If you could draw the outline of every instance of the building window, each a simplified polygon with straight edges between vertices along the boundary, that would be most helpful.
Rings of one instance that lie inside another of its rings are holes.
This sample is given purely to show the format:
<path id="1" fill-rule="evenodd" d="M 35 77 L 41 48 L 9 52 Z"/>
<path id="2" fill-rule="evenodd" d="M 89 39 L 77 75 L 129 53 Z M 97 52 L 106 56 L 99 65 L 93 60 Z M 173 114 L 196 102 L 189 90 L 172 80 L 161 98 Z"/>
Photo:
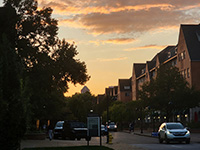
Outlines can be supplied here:
<path id="1" fill-rule="evenodd" d="M 191 69 L 187 68 L 187 77 L 190 78 L 190 70 Z"/>
<path id="2" fill-rule="evenodd" d="M 172 61 L 172 66 L 176 66 L 177 64 L 177 60 L 173 60 L 175 61 Z"/>
<path id="3" fill-rule="evenodd" d="M 130 96 L 130 94 L 131 93 L 127 92 L 125 94 L 126 97 Z"/>
<path id="4" fill-rule="evenodd" d="M 184 71 L 184 78 L 186 78 L 186 68 Z"/>
<path id="5" fill-rule="evenodd" d="M 144 74 L 146 70 L 145 68 L 143 69 L 142 70 L 142 74 Z"/>
<path id="6" fill-rule="evenodd" d="M 172 57 L 171 56 L 171 52 L 168 52 L 168 58 Z"/>
<path id="7" fill-rule="evenodd" d="M 175 54 L 177 54 L 177 46 L 175 49 Z"/>
<path id="8" fill-rule="evenodd" d="M 124 89 L 128 90 L 129 88 L 130 90 L 130 86 L 124 86 Z"/>
<path id="9" fill-rule="evenodd" d="M 185 54 L 186 56 L 185 51 L 181 52 L 183 53 L 178 54 L 178 57 L 179 61 L 180 61 L 184 59 L 185 59 Z"/>

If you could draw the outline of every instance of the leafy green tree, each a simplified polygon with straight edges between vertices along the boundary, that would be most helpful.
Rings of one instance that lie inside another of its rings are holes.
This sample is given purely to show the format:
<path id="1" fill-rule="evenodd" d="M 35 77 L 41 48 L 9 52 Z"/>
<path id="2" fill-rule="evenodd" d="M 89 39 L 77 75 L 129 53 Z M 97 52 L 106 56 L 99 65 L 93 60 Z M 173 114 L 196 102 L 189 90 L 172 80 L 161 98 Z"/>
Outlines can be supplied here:
<path id="1" fill-rule="evenodd" d="M 125 103 L 118 101 L 114 102 L 114 104 L 110 107 L 109 112 L 110 110 L 110 120 L 115 122 L 119 124 L 120 128 L 123 129 L 123 124 L 125 121 L 126 115 L 125 117 L 126 113 L 126 107 Z"/>
<path id="2" fill-rule="evenodd" d="M 124 105 L 127 105 L 125 106 L 126 108 L 126 112 L 125 110 L 126 115 L 125 116 L 126 122 L 130 123 L 131 122 L 135 121 L 136 120 L 138 116 L 137 115 L 137 111 L 136 113 L 137 106 L 136 101 L 130 101 L 132 102 L 128 102 Z"/>
<path id="3" fill-rule="evenodd" d="M 169 119 L 173 114 L 175 112 L 182 112 L 182 111 L 187 109 L 198 105 L 198 101 L 199 101 L 197 97 L 198 94 L 188 86 L 188 84 L 181 74 L 179 73 L 178 68 L 166 65 L 162 65 L 157 71 L 157 77 L 149 83 L 147 83 L 142 86 L 142 90 L 140 92 L 140 98 L 144 100 L 146 105 L 155 110 L 161 110 L 161 112 L 165 114 L 167 118 L 167 122 Z M 191 101 L 187 100 L 192 98 L 193 97 L 195 98 Z"/>
<path id="4" fill-rule="evenodd" d="M 71 97 L 68 97 L 67 100 L 67 105 L 69 108 L 72 114 L 74 115 L 77 120 L 81 121 L 86 122 L 88 113 L 90 113 L 90 110 L 94 110 L 92 109 L 94 108 L 93 101 L 95 101 L 95 96 L 91 95 L 91 93 L 87 92 L 86 93 L 80 94 L 76 94 Z M 68 119 L 67 117 L 66 120 Z"/>

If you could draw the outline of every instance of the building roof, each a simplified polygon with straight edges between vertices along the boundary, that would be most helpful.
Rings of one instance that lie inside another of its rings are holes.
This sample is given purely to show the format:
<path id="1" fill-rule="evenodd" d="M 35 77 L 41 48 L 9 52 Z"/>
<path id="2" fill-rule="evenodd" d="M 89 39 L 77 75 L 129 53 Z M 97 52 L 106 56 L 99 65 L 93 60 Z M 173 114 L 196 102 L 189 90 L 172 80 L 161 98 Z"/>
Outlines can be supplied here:
<path id="1" fill-rule="evenodd" d="M 144 63 L 134 63 L 134 65 L 133 63 L 134 67 L 136 78 L 140 76 L 141 74 L 142 76 L 142 68 L 143 70 L 146 66 L 146 64 Z"/>
<path id="2" fill-rule="evenodd" d="M 165 61 L 172 57 L 176 55 L 175 51 L 176 47 L 177 46 L 167 46 L 167 47 L 157 54 L 159 59 L 160 64 L 164 63 Z"/>
<path id="3" fill-rule="evenodd" d="M 196 25 L 181 25 L 181 28 L 183 32 L 184 37 L 188 50 L 188 51 L 191 61 L 200 61 L 200 24 Z"/>

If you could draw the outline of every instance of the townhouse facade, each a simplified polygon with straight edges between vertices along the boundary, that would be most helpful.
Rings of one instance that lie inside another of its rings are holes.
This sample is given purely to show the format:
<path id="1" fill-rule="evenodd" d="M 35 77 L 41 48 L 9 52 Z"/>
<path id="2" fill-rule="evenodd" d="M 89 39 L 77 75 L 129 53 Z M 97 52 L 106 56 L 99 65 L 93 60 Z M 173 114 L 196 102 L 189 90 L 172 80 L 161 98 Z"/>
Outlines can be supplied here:
<path id="1" fill-rule="evenodd" d="M 128 79 L 118 79 L 118 86 L 115 86 L 115 90 L 111 88 L 106 89 L 106 95 L 114 96 L 117 97 L 117 100 L 125 102 L 138 100 L 138 92 L 141 88 L 144 83 L 150 81 L 151 79 L 156 77 L 156 72 L 160 65 L 169 65 L 176 66 L 180 72 L 189 84 L 190 87 L 194 87 L 195 89 L 200 91 L 200 24 L 181 24 L 180 27 L 178 41 L 177 45 L 168 46 L 155 55 L 150 61 L 146 61 L 146 63 L 134 63 L 132 70 L 132 76 Z M 196 108 L 190 109 L 190 120 L 200 121 L 200 108 Z M 114 90 L 116 94 L 112 94 Z M 117 94 L 116 92 L 117 88 Z"/>
<path id="2" fill-rule="evenodd" d="M 138 100 L 138 92 L 143 84 L 151 79 L 156 77 L 156 72 L 160 65 L 169 64 L 178 68 L 180 72 L 189 84 L 190 87 L 194 87 L 195 89 L 200 91 L 200 24 L 181 24 L 180 27 L 178 41 L 177 45 L 168 46 L 155 55 L 150 61 L 146 61 L 146 63 L 134 63 L 132 70 L 132 76 L 128 79 L 119 79 L 117 88 L 118 88 L 117 96 L 117 100 L 125 102 Z M 190 120 L 200 121 L 200 108 L 194 108 L 190 110 Z M 116 97 L 116 92 L 115 95 Z"/>

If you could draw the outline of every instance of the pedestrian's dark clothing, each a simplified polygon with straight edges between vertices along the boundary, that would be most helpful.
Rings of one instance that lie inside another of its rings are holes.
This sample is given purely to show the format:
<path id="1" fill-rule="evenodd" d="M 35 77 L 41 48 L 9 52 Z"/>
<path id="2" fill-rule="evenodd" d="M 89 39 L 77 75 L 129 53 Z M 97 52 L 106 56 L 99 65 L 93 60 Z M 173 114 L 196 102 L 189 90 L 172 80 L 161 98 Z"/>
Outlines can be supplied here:
<path id="1" fill-rule="evenodd" d="M 52 140 L 53 129 L 54 129 L 52 124 L 51 123 L 48 127 L 49 140 Z"/>
<path id="2" fill-rule="evenodd" d="M 134 123 L 130 123 L 129 125 L 129 129 L 130 133 L 132 130 L 134 133 Z"/>

